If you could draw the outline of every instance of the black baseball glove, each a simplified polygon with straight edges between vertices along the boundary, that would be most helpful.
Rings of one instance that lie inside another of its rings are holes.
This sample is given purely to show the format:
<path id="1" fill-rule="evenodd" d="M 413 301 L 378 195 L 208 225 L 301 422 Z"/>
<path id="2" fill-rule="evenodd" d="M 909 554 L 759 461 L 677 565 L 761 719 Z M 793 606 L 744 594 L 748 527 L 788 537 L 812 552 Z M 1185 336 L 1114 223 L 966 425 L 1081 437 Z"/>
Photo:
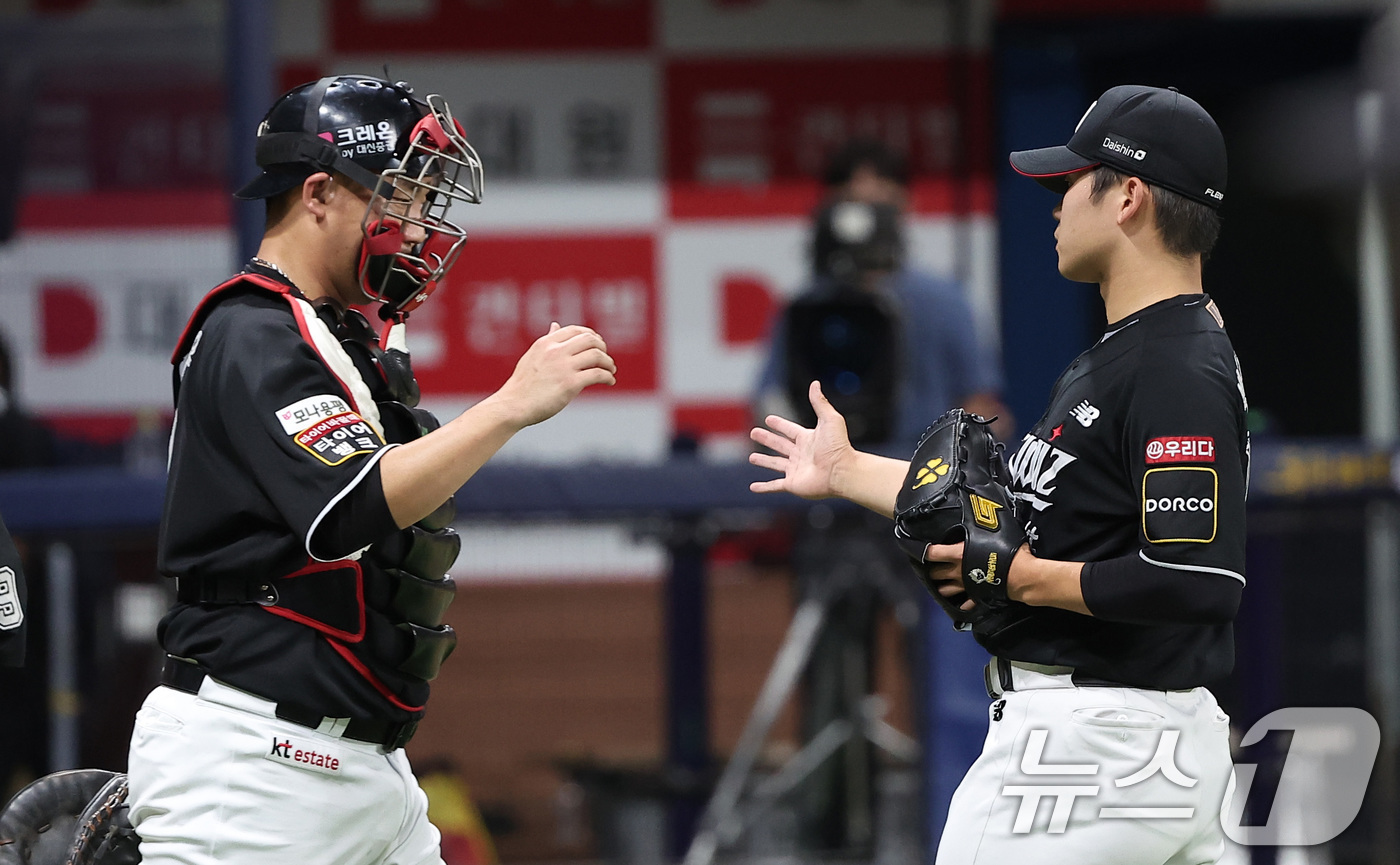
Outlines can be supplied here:
<path id="1" fill-rule="evenodd" d="M 895 505 L 895 537 L 923 583 L 952 619 L 957 630 L 1001 631 L 1012 603 L 1008 598 L 1006 577 L 1013 558 L 1025 538 L 1024 527 L 1016 517 L 1000 445 L 990 431 L 991 421 L 956 408 L 945 413 L 923 433 Z M 939 594 L 924 555 L 927 544 L 948 544 L 964 542 L 961 572 L 964 591 L 948 599 Z M 976 605 L 966 612 L 959 608 L 969 597 Z"/>
<path id="2" fill-rule="evenodd" d="M 134 865 L 140 861 L 138 838 L 126 819 L 126 775 L 103 770 L 85 769 L 53 773 L 31 783 L 13 797 L 0 814 L 0 865 Z"/>

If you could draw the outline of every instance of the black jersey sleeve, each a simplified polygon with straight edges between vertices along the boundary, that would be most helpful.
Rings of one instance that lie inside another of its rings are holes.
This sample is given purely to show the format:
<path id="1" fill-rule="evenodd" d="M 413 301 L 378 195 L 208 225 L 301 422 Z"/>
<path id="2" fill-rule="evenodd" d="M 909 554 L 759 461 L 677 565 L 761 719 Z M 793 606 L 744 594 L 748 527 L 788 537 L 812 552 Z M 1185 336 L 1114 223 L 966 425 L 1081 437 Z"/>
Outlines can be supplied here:
<path id="1" fill-rule="evenodd" d="M 1081 574 L 1081 589 L 1085 604 L 1094 617 L 1110 621 L 1138 624 L 1218 624 L 1232 621 L 1239 607 L 1243 585 L 1233 578 L 1215 573 L 1163 568 L 1150 564 L 1134 554 L 1112 559 L 1086 563 Z"/>
<path id="2" fill-rule="evenodd" d="M 18 551 L 2 521 L 0 521 L 0 667 L 18 667 L 24 665 L 26 649 L 27 617 L 26 611 L 27 589 Z"/>
<path id="3" fill-rule="evenodd" d="M 356 409 L 345 386 L 299 329 L 297 318 L 277 299 L 270 304 L 234 305 L 209 317 L 209 357 L 194 356 L 190 373 L 199 377 L 206 403 L 212 400 L 239 466 L 251 476 L 313 558 L 325 560 L 344 556 L 375 543 L 382 518 L 356 521 L 367 529 L 364 537 L 347 540 L 342 531 L 319 532 L 327 517 L 354 514 L 356 509 L 336 507 L 360 486 L 387 448 L 379 432 Z M 381 516 L 388 508 L 372 504 L 368 511 Z M 337 539 L 331 544 L 313 544 L 312 537 Z M 375 486 L 366 492 L 382 500 L 382 487 Z"/>
<path id="4" fill-rule="evenodd" d="M 1210 574 L 1244 582 L 1247 450 L 1242 389 L 1234 356 L 1223 331 L 1162 338 L 1146 344 L 1134 381 L 1123 429 L 1123 452 L 1138 508 L 1138 557 L 1145 563 L 1167 572 Z"/>
<path id="5" fill-rule="evenodd" d="M 363 548 L 366 538 L 377 541 L 399 530 L 383 492 L 380 464 L 376 460 L 361 481 L 335 503 L 315 528 L 308 543 L 308 551 L 313 557 L 323 560 L 333 560 L 345 557 Z"/>

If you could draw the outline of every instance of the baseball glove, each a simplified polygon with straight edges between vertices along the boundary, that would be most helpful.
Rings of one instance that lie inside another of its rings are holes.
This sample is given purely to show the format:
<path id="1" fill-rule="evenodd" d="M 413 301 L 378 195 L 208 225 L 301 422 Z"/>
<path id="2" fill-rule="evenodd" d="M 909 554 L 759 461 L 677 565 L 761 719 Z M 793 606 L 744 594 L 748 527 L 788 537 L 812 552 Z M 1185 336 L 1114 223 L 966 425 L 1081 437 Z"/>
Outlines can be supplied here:
<path id="1" fill-rule="evenodd" d="M 126 774 L 118 774 L 111 779 L 89 802 L 78 818 L 77 831 L 65 865 L 137 865 L 141 860 L 139 849 L 139 838 L 129 822 L 127 801 L 128 787 Z"/>
<path id="2" fill-rule="evenodd" d="M 923 433 L 896 501 L 895 537 L 923 583 L 950 616 L 958 630 L 973 630 L 981 634 L 994 623 L 984 621 L 993 616 L 1000 618 L 1009 605 L 1006 578 L 1013 557 L 1025 539 L 1024 527 L 1015 515 L 1001 448 L 989 429 L 991 421 L 956 408 L 945 413 Z M 948 599 L 939 594 L 923 555 L 928 544 L 947 544 L 964 542 L 961 572 L 964 592 Z M 969 598 L 977 603 L 970 611 L 958 609 Z"/>
<path id="3" fill-rule="evenodd" d="M 134 865 L 140 861 L 137 836 L 126 819 L 126 775 L 103 770 L 85 769 L 54 773 L 34 781 L 14 796 L 0 814 L 0 865 Z"/>

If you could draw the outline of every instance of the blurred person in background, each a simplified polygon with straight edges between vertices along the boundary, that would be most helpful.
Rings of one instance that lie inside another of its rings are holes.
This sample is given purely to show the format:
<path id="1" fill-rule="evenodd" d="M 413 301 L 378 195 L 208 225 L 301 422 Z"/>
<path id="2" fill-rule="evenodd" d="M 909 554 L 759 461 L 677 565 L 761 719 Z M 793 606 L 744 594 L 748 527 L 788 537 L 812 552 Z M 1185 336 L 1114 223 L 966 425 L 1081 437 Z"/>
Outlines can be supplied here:
<path id="1" fill-rule="evenodd" d="M 504 386 L 445 425 L 419 407 L 404 323 L 455 263 L 467 233 L 447 218 L 452 204 L 480 202 L 483 178 L 478 157 L 441 96 L 417 97 L 405 83 L 354 74 L 328 77 L 292 89 L 276 101 L 258 128 L 255 153 L 261 172 L 236 194 L 267 203 L 266 230 L 256 257 L 198 306 L 172 357 L 176 413 L 158 552 L 159 570 L 176 580 L 177 602 L 160 623 L 158 638 L 167 655 L 162 678 L 137 715 L 129 753 L 130 813 L 145 863 L 348 862 L 441 865 L 440 839 L 404 751 L 425 712 L 429 685 L 457 641 L 443 617 L 456 588 L 447 575 L 460 550 L 452 495 L 518 431 L 555 415 L 588 385 L 614 383 L 615 367 L 601 338 L 588 327 L 555 325 L 527 349 Z M 382 335 L 351 305 L 379 302 Z"/>
<path id="2" fill-rule="evenodd" d="M 910 264 L 905 254 L 904 223 L 909 208 L 909 172 L 905 158 L 879 141 L 855 139 L 833 154 L 824 169 L 824 198 L 814 220 L 812 278 L 798 293 L 799 298 L 818 292 L 846 276 L 833 271 L 831 255 L 843 245 L 859 245 L 865 240 L 854 220 L 826 220 L 846 236 L 832 237 L 822 249 L 824 216 L 846 201 L 875 207 L 873 224 L 884 235 L 879 240 L 889 251 L 870 262 L 859 278 L 863 288 L 886 299 L 894 314 L 899 353 L 890 409 L 892 417 L 888 432 L 879 439 L 865 442 L 875 451 L 903 456 L 912 451 L 926 425 L 949 407 L 958 406 L 987 417 L 1000 416 L 999 433 L 1010 433 L 1009 419 L 1001 399 L 1003 383 L 1001 364 L 995 351 L 981 339 L 964 286 L 955 280 L 920 270 Z M 805 395 L 793 400 L 789 385 L 790 348 L 786 316 L 777 317 L 756 389 L 755 404 L 758 416 L 806 411 Z"/>
<path id="3" fill-rule="evenodd" d="M 880 142 L 855 139 L 835 153 L 825 168 L 825 197 L 813 217 L 810 280 L 776 318 L 754 400 L 755 415 L 780 414 L 814 425 L 805 394 L 811 380 L 821 380 L 848 421 L 852 439 L 874 452 L 904 457 L 912 451 L 926 425 L 955 405 L 988 417 L 999 416 L 998 430 L 1007 433 L 1010 421 L 1000 399 L 1002 372 L 996 353 L 981 340 L 962 284 L 912 267 L 907 261 L 904 225 L 909 205 L 909 176 L 905 158 Z M 801 700 L 801 736 L 809 744 L 836 719 L 858 717 L 862 700 L 874 687 L 874 647 L 881 608 L 892 607 L 905 631 L 907 661 L 916 705 L 922 705 L 923 640 L 912 636 L 930 602 L 907 577 L 907 565 L 894 547 L 870 544 L 869 514 L 843 513 L 798 527 L 793 556 L 798 603 L 813 597 L 827 597 L 830 607 L 804 676 Z M 799 809 L 800 841 L 809 850 L 869 850 L 877 763 L 873 748 L 859 736 L 818 768 L 803 789 Z M 841 562 L 849 562 L 861 576 L 847 583 Z"/>

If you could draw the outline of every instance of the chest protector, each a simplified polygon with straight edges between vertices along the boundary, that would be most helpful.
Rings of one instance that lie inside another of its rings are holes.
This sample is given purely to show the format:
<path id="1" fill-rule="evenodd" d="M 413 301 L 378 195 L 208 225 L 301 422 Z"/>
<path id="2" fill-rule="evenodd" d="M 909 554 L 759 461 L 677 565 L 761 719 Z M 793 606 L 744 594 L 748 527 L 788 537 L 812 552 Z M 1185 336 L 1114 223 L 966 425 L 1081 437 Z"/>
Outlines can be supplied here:
<path id="1" fill-rule="evenodd" d="M 457 588 L 447 573 L 460 551 L 460 536 L 450 527 L 457 513 L 451 497 L 425 518 L 352 556 L 333 562 L 308 561 L 303 568 L 275 579 L 256 574 L 244 579 L 181 578 L 176 591 L 181 602 L 208 604 L 247 603 L 319 631 L 349 663 L 383 690 L 371 668 L 389 668 L 412 680 L 430 681 L 457 644 L 454 630 L 442 621 Z M 253 286 L 278 294 L 289 303 L 303 336 L 341 383 L 357 413 L 389 443 L 405 444 L 439 428 L 435 416 L 418 406 L 419 390 L 411 369 L 402 321 L 393 322 L 378 336 L 361 313 L 330 303 L 311 304 L 287 286 L 260 274 L 242 274 L 211 291 L 195 312 L 171 360 L 177 364 L 190 350 L 192 338 L 222 294 L 235 287 Z"/>

